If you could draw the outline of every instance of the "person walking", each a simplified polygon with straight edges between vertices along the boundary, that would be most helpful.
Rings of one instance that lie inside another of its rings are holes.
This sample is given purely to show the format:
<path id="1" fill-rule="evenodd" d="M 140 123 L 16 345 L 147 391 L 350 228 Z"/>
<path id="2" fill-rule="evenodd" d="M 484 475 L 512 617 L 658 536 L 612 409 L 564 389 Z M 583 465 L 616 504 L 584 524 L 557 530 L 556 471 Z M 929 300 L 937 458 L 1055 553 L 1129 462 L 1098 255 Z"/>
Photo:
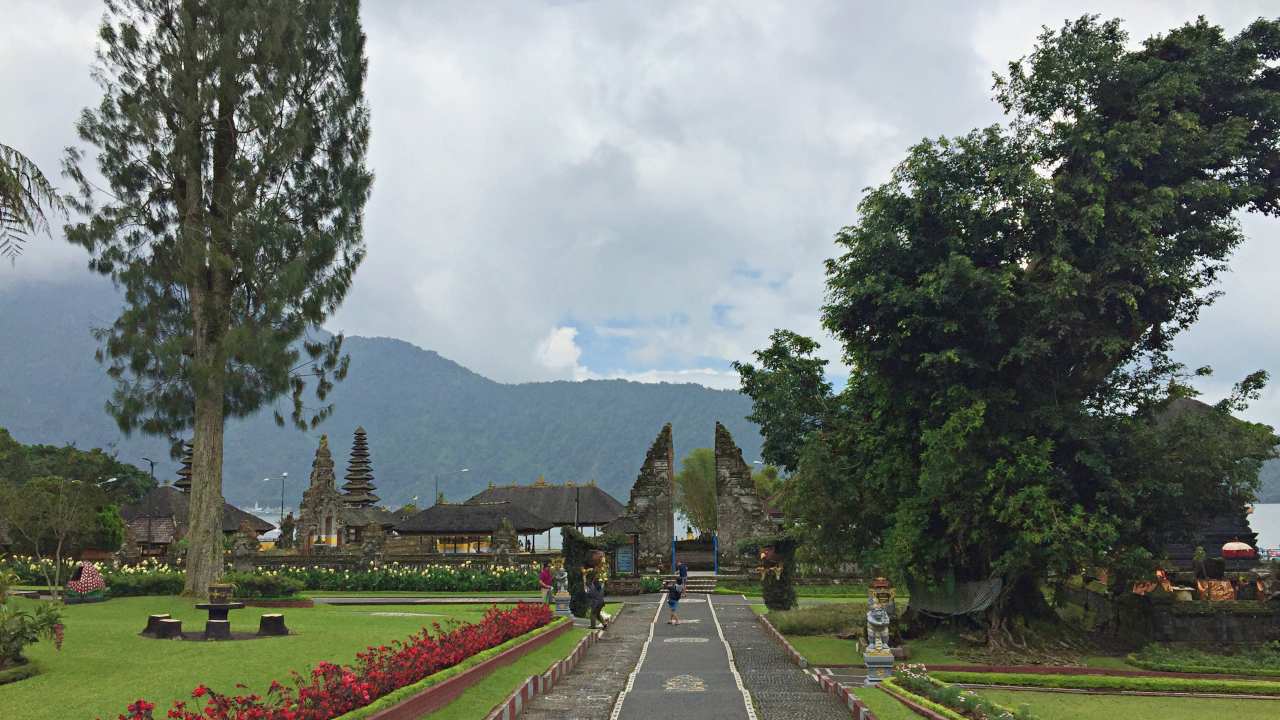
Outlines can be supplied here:
<path id="1" fill-rule="evenodd" d="M 682 584 L 687 584 L 689 571 L 687 564 L 680 560 L 677 565 L 677 573 Z"/>
<path id="2" fill-rule="evenodd" d="M 551 605 L 554 599 L 553 580 L 550 568 L 550 561 L 544 560 L 538 577 L 540 588 L 542 592 L 545 604 Z"/>
<path id="3" fill-rule="evenodd" d="M 667 589 L 667 601 L 670 611 L 670 616 L 667 624 L 672 625 L 678 625 L 680 622 L 677 612 L 679 602 L 685 590 L 686 582 L 685 578 L 679 578 Z"/>
<path id="4" fill-rule="evenodd" d="M 584 584 L 584 589 L 589 605 L 589 611 L 590 629 L 595 629 L 598 621 L 602 629 L 607 629 L 608 625 L 601 613 L 604 606 L 604 587 L 598 573 L 598 569 L 586 561 L 582 569 Z"/>

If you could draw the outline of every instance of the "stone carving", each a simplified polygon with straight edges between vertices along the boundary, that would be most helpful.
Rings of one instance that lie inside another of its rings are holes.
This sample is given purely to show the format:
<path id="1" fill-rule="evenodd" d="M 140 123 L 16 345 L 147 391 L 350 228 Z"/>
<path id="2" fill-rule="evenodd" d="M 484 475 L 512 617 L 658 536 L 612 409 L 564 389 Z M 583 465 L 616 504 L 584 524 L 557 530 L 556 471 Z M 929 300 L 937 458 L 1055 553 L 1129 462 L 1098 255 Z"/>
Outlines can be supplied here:
<path id="1" fill-rule="evenodd" d="M 304 491 L 300 509 L 299 529 L 305 528 L 305 534 L 302 539 L 303 546 L 320 545 L 336 546 L 339 542 L 340 516 L 343 505 L 343 496 L 337 491 L 333 462 L 326 435 L 322 435 L 313 463 L 309 488 Z"/>
<path id="2" fill-rule="evenodd" d="M 674 535 L 673 501 L 674 495 L 674 454 L 671 425 L 667 423 L 663 428 L 648 451 L 646 458 L 632 489 L 624 517 L 630 520 L 639 531 L 639 565 L 652 568 L 671 568 L 671 545 Z"/>
<path id="3" fill-rule="evenodd" d="M 260 545 L 255 531 L 246 519 L 241 524 L 235 536 L 232 548 L 232 561 L 233 569 L 238 572 L 254 572 L 254 557 L 257 553 Z"/>
<path id="4" fill-rule="evenodd" d="M 726 428 L 717 421 L 715 429 L 715 446 L 717 521 L 717 533 L 722 565 L 738 563 L 736 549 L 738 541 L 751 537 L 769 535 L 774 532 L 763 503 L 756 493 L 750 466 L 743 460 L 741 451 Z"/>
<path id="5" fill-rule="evenodd" d="M 496 564 L 503 565 L 511 564 L 514 559 L 514 555 L 518 552 L 519 538 L 514 526 L 508 518 L 503 517 L 497 530 L 493 533 L 491 549 Z"/>
<path id="6" fill-rule="evenodd" d="M 344 495 L 343 500 L 349 507 L 366 507 L 376 504 L 380 499 L 374 492 L 373 478 L 367 440 L 367 434 L 363 427 L 357 427 L 354 434 L 354 439 L 345 483 L 343 487 Z"/>

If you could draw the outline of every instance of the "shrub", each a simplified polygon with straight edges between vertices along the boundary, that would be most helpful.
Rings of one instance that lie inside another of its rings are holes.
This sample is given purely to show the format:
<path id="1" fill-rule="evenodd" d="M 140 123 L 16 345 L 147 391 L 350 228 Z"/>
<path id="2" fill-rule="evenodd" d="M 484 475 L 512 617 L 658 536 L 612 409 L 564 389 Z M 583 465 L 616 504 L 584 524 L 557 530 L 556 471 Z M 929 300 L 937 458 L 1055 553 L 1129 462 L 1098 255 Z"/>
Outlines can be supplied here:
<path id="1" fill-rule="evenodd" d="M 1252 645 L 1236 645 L 1226 646 L 1227 653 L 1210 652 L 1202 648 L 1158 643 L 1149 644 L 1127 658 L 1128 662 L 1142 668 L 1155 671 L 1255 675 L 1273 677 L 1280 677 L 1280 640 Z"/>
<path id="2" fill-rule="evenodd" d="M 966 672 L 962 671 L 935 672 L 937 679 L 967 685 L 1015 685 L 1033 687 L 1135 691 L 1244 694 L 1280 696 L 1280 683 L 1261 680 L 1197 679 L 1185 678 L 1113 676 Z"/>
<path id="3" fill-rule="evenodd" d="M 231 718 L 254 718 L 258 720 L 327 720 L 367 705 L 381 697 L 460 663 L 470 657 L 548 624 L 555 616 L 546 605 L 521 603 L 511 610 L 490 609 L 481 622 L 461 625 L 444 632 L 436 623 L 433 636 L 425 629 L 403 641 L 368 648 L 357 655 L 354 664 L 341 666 L 325 662 L 319 664 L 306 675 L 294 672 L 289 686 L 274 680 L 265 695 L 250 694 L 224 695 L 200 684 L 191 694 L 197 701 L 191 709 L 183 702 L 175 702 L 166 717 L 181 720 L 223 720 Z M 118 720 L 153 720 L 155 704 L 139 699 L 127 707 L 127 714 L 118 715 Z"/>
<path id="4" fill-rule="evenodd" d="M 1024 706 L 1016 711 L 993 702 L 974 692 L 941 682 L 930 676 L 923 665 L 905 665 L 899 667 L 895 676 L 885 683 L 891 691 L 905 690 L 945 709 L 951 714 L 974 720 L 1037 720 L 1028 707 Z"/>
<path id="5" fill-rule="evenodd" d="M 663 587 L 663 582 L 661 578 L 654 576 L 646 576 L 641 578 L 641 588 L 643 593 L 657 593 L 662 591 Z"/>
<path id="6" fill-rule="evenodd" d="M 25 663 L 22 652 L 25 647 L 44 639 L 53 640 L 56 648 L 61 649 L 63 631 L 60 612 L 53 604 L 41 602 L 36 604 L 31 612 L 18 609 L 15 603 L 0 603 L 0 669 Z"/>
<path id="7" fill-rule="evenodd" d="M 866 605 L 853 603 L 842 604 L 827 604 L 791 610 L 770 612 L 767 617 L 777 630 L 785 635 L 828 635 L 859 631 L 866 624 Z"/>
<path id="8" fill-rule="evenodd" d="M 153 595 L 175 595 L 182 592 L 185 576 L 182 571 L 165 567 L 156 569 L 134 570 L 129 568 L 107 569 L 102 573 L 107 585 L 107 594 L 114 597 Z"/>
<path id="9" fill-rule="evenodd" d="M 272 572 L 258 573 L 251 573 L 233 572 L 226 575 L 223 581 L 235 585 L 234 597 L 244 599 L 284 599 L 296 597 L 304 588 L 304 583 L 300 580 Z"/>

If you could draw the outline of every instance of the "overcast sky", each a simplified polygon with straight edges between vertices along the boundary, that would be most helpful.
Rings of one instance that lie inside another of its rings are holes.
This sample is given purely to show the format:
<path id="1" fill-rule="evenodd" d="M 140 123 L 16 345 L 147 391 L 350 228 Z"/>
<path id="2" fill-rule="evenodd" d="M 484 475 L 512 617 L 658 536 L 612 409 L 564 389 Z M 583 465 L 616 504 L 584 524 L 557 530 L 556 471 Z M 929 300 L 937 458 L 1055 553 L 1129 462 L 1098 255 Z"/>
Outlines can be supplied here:
<path id="1" fill-rule="evenodd" d="M 817 325 L 823 294 L 822 261 L 834 254 L 833 233 L 853 220 L 863 187 L 882 182 L 908 146 L 925 136 L 954 135 L 1001 119 L 991 96 L 991 72 L 1029 51 L 1040 26 L 1091 12 L 1124 18 L 1134 42 L 1203 14 L 1232 33 L 1276 6 L 1273 2 L 798 2 L 459 2 L 365 1 L 373 136 L 370 163 L 377 176 L 365 224 L 369 255 L 331 329 L 408 339 L 502 382 L 618 377 L 737 387 L 729 363 L 764 345 L 771 330 L 780 326 L 820 338 L 826 356 L 838 359 L 838 347 Z M 77 112 L 101 97 L 88 75 L 101 6 L 90 0 L 4 0 L 0 46 L 0 141 L 27 153 L 54 177 Z M 1280 378 L 1280 320 L 1273 297 L 1280 265 L 1280 221 L 1245 217 L 1251 240 L 1237 255 L 1222 298 L 1177 345 L 1182 360 L 1219 371 L 1204 389 L 1211 400 L 1247 371 L 1264 367 Z M 33 241 L 15 268 L 0 267 L 0 284 L 35 278 L 74 278 L 85 266 L 84 252 L 59 240 Z M 1280 426 L 1280 385 L 1248 414 Z"/>

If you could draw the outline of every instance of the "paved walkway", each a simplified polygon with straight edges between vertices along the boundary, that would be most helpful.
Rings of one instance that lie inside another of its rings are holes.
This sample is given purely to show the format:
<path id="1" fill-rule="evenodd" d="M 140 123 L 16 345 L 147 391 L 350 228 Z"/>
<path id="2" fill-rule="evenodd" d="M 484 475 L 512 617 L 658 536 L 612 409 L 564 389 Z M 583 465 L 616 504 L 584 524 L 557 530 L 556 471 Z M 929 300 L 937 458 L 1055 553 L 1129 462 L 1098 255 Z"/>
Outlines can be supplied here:
<path id="1" fill-rule="evenodd" d="M 649 638 L 640 663 L 634 670 L 612 715 L 613 720 L 649 720 L 662 717 L 678 717 L 683 719 L 740 718 L 755 720 L 756 716 L 721 629 L 714 607 L 705 595 L 690 595 L 680 602 L 681 625 L 666 625 L 668 611 L 663 607 L 649 608 L 652 623 Z"/>
<path id="2" fill-rule="evenodd" d="M 548 694 L 537 697 L 527 705 L 520 717 L 525 720 L 609 720 L 614 702 L 636 664 L 648 635 L 654 607 L 661 597 L 657 595 L 620 598 L 628 604 L 600 639 L 591 647 L 575 669 L 556 684 Z"/>

